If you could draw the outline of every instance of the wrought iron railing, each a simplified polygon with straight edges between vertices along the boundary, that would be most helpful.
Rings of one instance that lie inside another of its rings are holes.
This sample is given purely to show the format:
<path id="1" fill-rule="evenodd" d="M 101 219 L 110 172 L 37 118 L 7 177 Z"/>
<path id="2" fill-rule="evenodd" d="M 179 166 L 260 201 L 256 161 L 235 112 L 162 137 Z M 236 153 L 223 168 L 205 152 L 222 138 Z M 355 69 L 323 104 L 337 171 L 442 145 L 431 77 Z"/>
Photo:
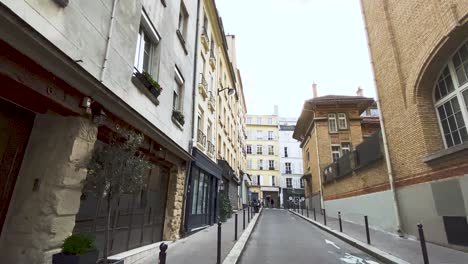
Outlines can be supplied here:
<path id="1" fill-rule="evenodd" d="M 209 139 L 207 142 L 208 149 L 208 153 L 213 155 L 215 152 L 215 146 Z"/>

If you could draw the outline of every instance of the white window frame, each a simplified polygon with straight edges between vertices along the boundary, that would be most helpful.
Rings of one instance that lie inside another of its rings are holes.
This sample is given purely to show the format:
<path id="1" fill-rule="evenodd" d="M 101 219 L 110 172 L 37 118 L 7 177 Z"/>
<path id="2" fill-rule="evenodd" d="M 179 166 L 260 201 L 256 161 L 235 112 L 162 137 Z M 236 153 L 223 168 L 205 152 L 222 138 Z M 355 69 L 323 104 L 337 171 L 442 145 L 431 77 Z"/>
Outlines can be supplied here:
<path id="1" fill-rule="evenodd" d="M 145 44 L 144 39 L 146 35 L 150 40 L 152 45 L 151 45 L 149 57 L 148 68 L 146 71 L 151 75 L 154 75 L 155 53 L 161 39 L 159 34 L 151 22 L 151 21 L 143 9 L 141 15 L 140 28 L 138 32 L 136 49 L 135 53 L 134 66 L 141 74 L 143 72 L 144 50 L 144 46 Z"/>
<path id="2" fill-rule="evenodd" d="M 272 118 L 268 118 L 268 124 L 271 125 L 273 124 L 273 119 Z"/>
<path id="3" fill-rule="evenodd" d="M 292 178 L 286 178 L 286 188 L 293 188 Z M 289 179 L 289 184 L 288 182 Z"/>
<path id="4" fill-rule="evenodd" d="M 258 159 L 260 160 L 257 160 L 257 166 L 258 170 L 264 170 L 264 164 L 262 159 Z"/>
<path id="5" fill-rule="evenodd" d="M 343 130 L 348 128 L 346 114 L 344 113 L 338 113 L 338 129 L 343 129 Z"/>
<path id="6" fill-rule="evenodd" d="M 345 154 L 351 152 L 351 143 L 349 142 L 342 142 L 341 145 L 341 152 L 343 156 Z"/>
<path id="7" fill-rule="evenodd" d="M 274 132 L 275 131 L 268 131 L 268 140 L 274 140 L 275 139 Z"/>
<path id="8" fill-rule="evenodd" d="M 285 165 L 285 174 L 292 174 L 292 169 L 291 162 L 286 162 Z"/>
<path id="9" fill-rule="evenodd" d="M 246 120 L 246 124 L 252 124 L 252 118 L 251 117 L 247 117 Z"/>
<path id="10" fill-rule="evenodd" d="M 268 155 L 275 155 L 274 148 L 274 146 L 272 145 L 268 145 Z"/>
<path id="11" fill-rule="evenodd" d="M 275 167 L 275 163 L 274 160 L 268 160 L 268 169 L 273 168 Z"/>
<path id="12" fill-rule="evenodd" d="M 331 113 L 329 114 L 328 115 L 328 121 L 329 133 L 337 133 L 338 131 L 338 127 L 336 115 L 335 113 Z M 333 123 L 334 125 L 334 130 L 332 127 Z"/>
<path id="13" fill-rule="evenodd" d="M 252 146 L 253 145 L 249 144 L 247 146 L 246 152 L 247 150 L 247 154 L 252 154 Z"/>
<path id="14" fill-rule="evenodd" d="M 276 180 L 274 175 L 272 175 L 271 178 L 271 186 L 276 186 Z"/>
<path id="15" fill-rule="evenodd" d="M 331 154 L 332 162 L 337 162 L 334 159 L 334 154 L 338 154 L 338 160 L 341 156 L 341 145 L 333 144 L 331 146 Z M 337 150 L 333 150 L 334 147 L 336 147 L 339 149 Z"/>
<path id="16" fill-rule="evenodd" d="M 175 74 L 174 78 L 176 82 L 176 86 L 174 90 L 174 97 L 178 97 L 173 99 L 173 108 L 174 110 L 183 111 L 183 93 L 185 81 L 183 76 L 177 66 L 175 66 L 174 71 L 175 69 Z"/>
<path id="17" fill-rule="evenodd" d="M 468 130 L 468 102 L 464 101 L 463 93 L 468 91 L 468 82 L 460 86 L 453 61 L 453 59 L 459 52 L 463 46 L 468 45 L 468 40 L 465 40 L 450 57 L 448 61 L 441 70 L 434 84 L 432 93 L 434 105 L 434 109 L 436 113 L 440 131 L 444 144 L 445 148 L 450 148 L 462 144 L 467 143 L 468 141 L 464 142 L 462 138 L 460 132 L 459 134 L 461 143 L 455 144 L 451 134 L 453 144 L 450 147 L 447 142 L 447 141 L 443 127 L 441 117 L 438 108 L 442 106 L 455 98 L 456 98 L 460 108 L 463 119 L 465 130 Z M 449 73 L 449 77 L 451 80 L 454 87 L 453 91 L 437 100 L 435 95 L 437 85 L 446 67 L 448 67 Z M 452 135 L 453 131 L 449 128 L 449 129 Z"/>
<path id="18" fill-rule="evenodd" d="M 263 155 L 263 145 L 257 145 L 257 148 L 255 153 L 258 155 Z"/>
<path id="19" fill-rule="evenodd" d="M 257 117 L 257 125 L 261 125 L 262 123 L 261 117 Z"/>

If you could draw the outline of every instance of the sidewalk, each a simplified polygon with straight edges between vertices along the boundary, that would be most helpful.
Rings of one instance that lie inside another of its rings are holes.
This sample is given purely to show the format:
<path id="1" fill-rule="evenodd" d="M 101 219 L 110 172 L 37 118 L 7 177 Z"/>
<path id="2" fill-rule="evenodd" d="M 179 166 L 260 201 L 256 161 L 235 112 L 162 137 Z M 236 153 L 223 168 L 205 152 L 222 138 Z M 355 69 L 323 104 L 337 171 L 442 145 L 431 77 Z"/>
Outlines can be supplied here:
<path id="1" fill-rule="evenodd" d="M 218 225 L 214 223 L 214 225 L 189 236 L 176 241 L 168 246 L 166 264 L 172 264 L 206 263 L 216 263 L 217 251 L 217 231 Z M 234 238 L 234 232 L 235 214 L 233 213 L 231 218 L 224 223 L 222 223 L 221 242 L 221 262 L 228 255 L 235 243 Z M 158 263 L 158 257 L 156 253 L 154 255 L 136 263 L 139 264 L 151 264 Z M 243 220 L 242 209 L 238 213 L 238 240 L 243 232 Z M 248 223 L 248 216 L 246 210 L 245 215 L 245 224 L 247 229 Z"/>
<path id="2" fill-rule="evenodd" d="M 379 249 L 410 263 L 423 263 L 421 251 L 420 241 L 409 238 L 401 238 L 397 235 L 373 229 L 370 228 L 370 235 L 371 245 Z M 427 243 L 427 249 L 430 263 L 447 264 L 464 264 L 468 263 L 468 253 L 463 252 L 429 243 Z M 362 225 L 360 225 L 353 223 L 342 221 L 343 233 L 367 244 L 364 222 L 364 218 Z M 339 222 L 337 218 L 327 216 L 327 226 L 334 230 L 339 232 Z M 317 222 L 324 225 L 323 216 L 320 212 L 316 212 Z M 312 210 L 309 210 L 309 218 L 313 220 L 313 214 Z M 307 217 L 307 212 L 304 210 L 303 215 Z"/>

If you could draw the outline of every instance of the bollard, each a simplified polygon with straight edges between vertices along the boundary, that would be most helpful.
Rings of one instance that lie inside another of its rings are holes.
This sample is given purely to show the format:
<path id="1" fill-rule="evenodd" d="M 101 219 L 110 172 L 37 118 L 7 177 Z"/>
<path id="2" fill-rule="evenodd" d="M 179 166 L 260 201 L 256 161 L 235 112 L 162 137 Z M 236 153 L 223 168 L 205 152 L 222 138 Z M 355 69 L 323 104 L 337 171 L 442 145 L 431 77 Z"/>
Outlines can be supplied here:
<path id="1" fill-rule="evenodd" d="M 326 211 L 327 210 L 323 209 L 324 220 L 324 224 L 326 227 Z"/>
<path id="2" fill-rule="evenodd" d="M 238 223 L 238 215 L 236 211 L 235 216 L 235 230 L 234 234 L 235 232 L 234 240 L 237 241 L 237 235 L 238 225 L 237 227 Z"/>
<path id="3" fill-rule="evenodd" d="M 247 209 L 248 209 L 248 215 L 247 220 L 248 218 L 248 224 L 250 221 L 250 207 L 251 209 L 250 205 Z"/>
<path id="4" fill-rule="evenodd" d="M 218 229 L 217 246 L 217 264 L 221 264 L 221 226 L 222 224 L 220 220 L 218 220 Z"/>
<path id="5" fill-rule="evenodd" d="M 342 212 L 338 212 L 339 224 L 340 232 L 343 232 L 342 226 L 341 213 Z"/>
<path id="6" fill-rule="evenodd" d="M 417 223 L 419 224 L 417 225 L 419 234 L 420 242 L 423 256 L 424 264 L 429 264 L 428 254 L 427 251 L 425 238 L 423 229 L 423 225 L 421 223 Z"/>
<path id="7" fill-rule="evenodd" d="M 168 245 L 164 243 L 161 243 L 159 247 L 160 248 L 159 257 L 159 262 L 157 263 L 161 264 L 165 264 L 166 262 L 166 250 L 168 249 Z"/>
<path id="8" fill-rule="evenodd" d="M 245 208 L 243 208 L 243 230 L 245 230 Z"/>
<path id="9" fill-rule="evenodd" d="M 313 209 L 314 221 L 316 221 L 316 212 L 314 207 Z"/>
<path id="10" fill-rule="evenodd" d="M 306 206 L 307 218 L 309 218 L 309 213 L 308 206 Z"/>
<path id="11" fill-rule="evenodd" d="M 365 218 L 365 227 L 366 231 L 367 243 L 370 244 L 371 244 L 370 237 L 368 222 L 368 216 L 364 216 Z"/>
<path id="12" fill-rule="evenodd" d="M 303 213 L 303 207 L 301 207 L 301 215 L 305 215 Z"/>

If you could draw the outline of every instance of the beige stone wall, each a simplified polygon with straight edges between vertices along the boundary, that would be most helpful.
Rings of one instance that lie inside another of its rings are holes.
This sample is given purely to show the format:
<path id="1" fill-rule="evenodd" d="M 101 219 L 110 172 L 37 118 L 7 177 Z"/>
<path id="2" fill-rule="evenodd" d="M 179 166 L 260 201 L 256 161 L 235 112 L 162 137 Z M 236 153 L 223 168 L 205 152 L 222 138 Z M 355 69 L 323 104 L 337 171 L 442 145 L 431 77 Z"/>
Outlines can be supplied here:
<path id="1" fill-rule="evenodd" d="M 432 93 L 435 80 L 453 52 L 466 40 L 468 27 L 468 0 L 462 0 L 415 0 L 411 1 L 367 0 L 361 0 L 369 42 L 377 89 L 385 122 L 391 160 L 397 184 L 410 184 L 409 178 L 413 178 L 423 174 L 427 174 L 426 181 L 434 179 L 430 173 L 452 166 L 461 164 L 467 160 L 460 156 L 449 165 L 429 165 L 423 162 L 423 158 L 437 151 L 444 149 L 442 138 L 433 104 Z M 453 176 L 461 175 L 454 172 Z"/>
<path id="2" fill-rule="evenodd" d="M 185 187 L 186 168 L 182 165 L 180 166 L 173 166 L 170 171 L 170 177 L 168 187 L 168 191 L 166 207 L 164 227 L 163 235 L 163 239 L 168 241 L 175 240 L 179 239 L 181 235 L 182 223 L 183 210 L 183 206 Z"/>
<path id="3" fill-rule="evenodd" d="M 19 174 L 0 241 L 0 258 L 3 263 L 51 263 L 51 255 L 57 252 L 64 239 L 71 234 L 75 223 L 75 214 L 79 211 L 82 182 L 88 171 L 79 168 L 79 164 L 89 157 L 96 141 L 97 129 L 95 125 L 88 120 L 78 117 L 63 117 L 52 114 L 36 115 L 33 128 Z"/>

